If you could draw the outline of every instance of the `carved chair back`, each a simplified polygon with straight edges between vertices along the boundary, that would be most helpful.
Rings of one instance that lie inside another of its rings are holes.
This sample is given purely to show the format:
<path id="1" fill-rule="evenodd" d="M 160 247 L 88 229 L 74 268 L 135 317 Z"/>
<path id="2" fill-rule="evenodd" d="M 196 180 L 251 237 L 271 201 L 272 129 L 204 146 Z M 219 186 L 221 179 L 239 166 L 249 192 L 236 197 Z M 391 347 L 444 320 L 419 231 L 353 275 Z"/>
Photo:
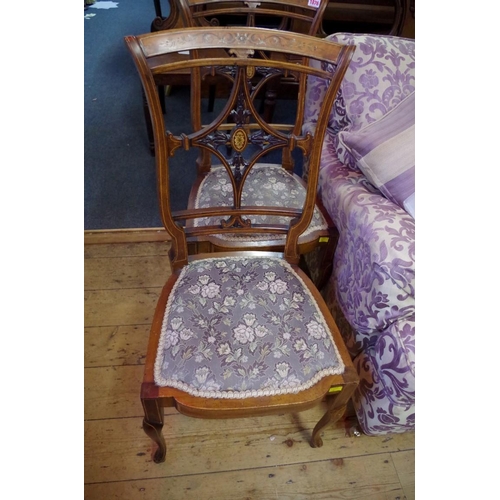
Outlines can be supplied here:
<path id="1" fill-rule="evenodd" d="M 351 59 L 354 47 L 345 46 L 310 36 L 263 28 L 243 27 L 233 28 L 197 27 L 126 37 L 126 43 L 137 66 L 148 103 L 153 125 L 160 210 L 165 228 L 172 237 L 171 258 L 173 269 L 179 269 L 188 263 L 188 242 L 212 234 L 286 234 L 284 256 L 292 265 L 299 262 L 298 239 L 310 223 L 315 205 L 319 162 L 329 114 L 341 81 Z M 309 179 L 302 208 L 249 205 L 245 204 L 245 183 L 252 169 L 262 168 L 262 185 L 256 189 L 266 189 L 266 164 L 259 161 L 269 152 L 282 149 L 286 158 L 295 148 L 309 159 Z M 255 107 L 254 97 L 262 86 L 276 75 L 294 78 L 299 88 L 299 102 L 304 101 L 308 79 L 312 75 L 322 79 L 326 90 L 322 107 L 314 133 L 302 134 L 303 111 L 298 111 L 293 124 L 272 124 L 265 121 Z M 172 211 L 169 178 L 171 159 L 194 148 L 202 151 L 196 163 L 189 160 L 177 164 L 179 168 L 207 169 L 211 158 L 217 159 L 224 177 L 219 189 L 233 189 L 232 205 Z M 155 75 L 178 71 L 190 68 L 192 80 L 191 108 L 194 117 L 191 130 L 171 132 L 176 126 L 175 116 L 167 115 L 172 121 L 167 125 L 156 90 Z M 226 103 L 209 124 L 199 127 L 201 111 L 201 82 L 206 75 L 222 75 L 232 87 Z M 163 64 L 165 54 L 175 53 L 189 51 L 190 59 Z M 259 224 L 259 217 L 276 216 L 286 222 Z M 261 50 L 272 57 L 263 59 L 255 55 Z M 223 49 L 221 57 L 213 57 L 214 50 Z M 323 64 L 319 69 L 311 64 L 313 59 Z M 212 221 L 208 223 L 197 224 L 193 221 Z"/>

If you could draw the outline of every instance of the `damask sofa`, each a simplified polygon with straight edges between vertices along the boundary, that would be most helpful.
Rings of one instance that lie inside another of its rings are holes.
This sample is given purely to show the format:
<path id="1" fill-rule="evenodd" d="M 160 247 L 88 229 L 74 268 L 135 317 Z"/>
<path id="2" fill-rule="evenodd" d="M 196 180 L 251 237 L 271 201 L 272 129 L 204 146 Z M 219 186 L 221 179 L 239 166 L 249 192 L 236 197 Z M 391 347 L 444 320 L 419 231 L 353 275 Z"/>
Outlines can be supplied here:
<path id="1" fill-rule="evenodd" d="M 356 413 L 363 432 L 369 435 L 404 432 L 415 428 L 415 240 L 414 185 L 415 41 L 398 37 L 338 33 L 327 37 L 339 43 L 355 44 L 357 48 L 330 116 L 328 133 L 323 147 L 318 191 L 321 199 L 339 232 L 338 242 L 333 262 L 333 271 L 328 283 L 322 291 L 336 319 L 362 381 L 353 400 Z M 313 127 L 321 100 L 322 85 L 312 77 L 306 100 L 307 127 Z"/>

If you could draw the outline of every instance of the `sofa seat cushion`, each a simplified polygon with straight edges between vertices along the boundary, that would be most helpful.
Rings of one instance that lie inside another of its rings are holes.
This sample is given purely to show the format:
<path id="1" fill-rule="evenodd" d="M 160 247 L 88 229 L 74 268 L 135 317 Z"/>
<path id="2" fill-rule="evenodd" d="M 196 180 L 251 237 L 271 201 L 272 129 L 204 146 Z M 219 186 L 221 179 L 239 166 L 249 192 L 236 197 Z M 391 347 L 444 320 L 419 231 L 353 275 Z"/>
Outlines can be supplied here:
<path id="1" fill-rule="evenodd" d="M 342 311 L 348 321 L 365 342 L 369 342 L 373 333 L 385 329 L 398 319 L 411 316 L 415 311 L 415 221 L 408 213 L 382 195 L 366 178 L 361 172 L 352 170 L 341 163 L 337 157 L 334 142 L 330 139 L 325 142 L 322 153 L 322 167 L 319 178 L 320 196 L 325 207 L 339 231 L 339 240 L 335 254 L 333 274 L 335 294 Z"/>
<path id="2" fill-rule="evenodd" d="M 160 386 L 174 387 L 196 396 L 220 398 L 238 398 L 295 393 L 311 387 L 325 376 L 343 373 L 344 367 L 324 317 L 302 279 L 284 259 L 268 257 L 215 257 L 191 262 L 181 272 L 169 297 L 164 316 L 155 367 L 155 383 Z"/>
<path id="3" fill-rule="evenodd" d="M 415 197 L 415 92 L 413 92 L 378 120 L 357 131 L 343 131 L 339 133 L 339 144 L 349 152 L 355 159 L 358 167 L 372 184 L 376 187 L 389 199 L 415 217 L 414 203 Z"/>
<path id="4" fill-rule="evenodd" d="M 287 206 L 293 208 L 302 208 L 306 191 L 299 177 L 288 172 L 280 165 L 266 164 L 256 164 L 250 171 L 243 187 L 242 202 L 247 205 L 258 206 L 274 206 L 278 207 Z M 195 208 L 231 206 L 233 202 L 233 188 L 229 177 L 225 169 L 222 165 L 213 166 L 201 182 L 195 202 Z M 223 234 L 216 236 L 222 240 L 233 241 L 254 241 L 274 239 L 284 241 L 287 235 L 271 235 L 267 233 L 252 235 L 239 235 Z M 328 229 L 328 225 L 320 210 L 316 207 L 310 224 L 299 240 L 301 242 L 314 232 Z M 291 222 L 288 217 L 252 216 L 251 219 L 254 224 L 280 224 L 287 225 Z M 216 224 L 220 221 L 215 218 L 204 218 L 195 220 L 195 225 L 199 226 Z"/>

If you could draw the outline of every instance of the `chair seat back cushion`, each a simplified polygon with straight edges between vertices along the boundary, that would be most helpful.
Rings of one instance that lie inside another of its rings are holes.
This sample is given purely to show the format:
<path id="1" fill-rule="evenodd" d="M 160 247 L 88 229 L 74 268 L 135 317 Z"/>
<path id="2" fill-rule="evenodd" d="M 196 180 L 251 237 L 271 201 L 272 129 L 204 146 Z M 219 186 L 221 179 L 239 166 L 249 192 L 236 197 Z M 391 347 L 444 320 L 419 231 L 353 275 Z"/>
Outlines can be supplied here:
<path id="1" fill-rule="evenodd" d="M 181 272 L 173 288 L 166 306 L 155 366 L 155 381 L 157 385 L 177 388 L 195 396 L 219 398 L 241 398 L 296 393 L 311 387 L 325 376 L 343 373 L 344 367 L 329 329 L 319 308 L 302 279 L 285 260 L 271 257 L 216 257 L 191 262 Z"/>
<path id="2" fill-rule="evenodd" d="M 305 200 L 306 190 L 297 177 L 285 170 L 281 165 L 265 164 L 256 164 L 250 171 L 243 187 L 242 200 L 243 205 L 252 206 L 267 206 L 301 208 Z M 213 166 L 201 183 L 195 203 L 195 208 L 201 208 L 233 205 L 233 186 L 223 165 Z M 274 235 L 264 234 L 246 235 L 222 234 L 218 236 L 224 240 L 254 240 L 285 239 L 287 235 Z M 310 225 L 302 235 L 302 239 L 315 231 L 327 229 L 328 224 L 316 206 Z M 290 218 L 274 216 L 249 216 L 253 224 L 280 224 L 289 225 Z M 220 222 L 215 218 L 202 218 L 195 221 L 195 226 L 211 225 Z"/>
<path id="3" fill-rule="evenodd" d="M 339 133 L 339 143 L 355 158 L 357 166 L 372 184 L 380 190 L 382 194 L 408 212 L 415 219 L 415 91 L 396 106 L 378 120 L 355 132 L 344 131 Z"/>

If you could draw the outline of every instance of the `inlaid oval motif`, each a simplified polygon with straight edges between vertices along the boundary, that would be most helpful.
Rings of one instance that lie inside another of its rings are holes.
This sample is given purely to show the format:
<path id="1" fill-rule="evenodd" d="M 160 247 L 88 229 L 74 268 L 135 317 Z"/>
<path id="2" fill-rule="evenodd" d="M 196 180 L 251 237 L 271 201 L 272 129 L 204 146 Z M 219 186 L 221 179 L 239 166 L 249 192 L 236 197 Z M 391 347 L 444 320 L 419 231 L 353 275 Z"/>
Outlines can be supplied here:
<path id="1" fill-rule="evenodd" d="M 238 128 L 233 132 L 232 136 L 231 141 L 232 148 L 239 153 L 243 151 L 245 148 L 248 142 L 247 134 L 243 128 Z"/>
<path id="2" fill-rule="evenodd" d="M 255 67 L 251 66 L 247 66 L 246 68 L 246 72 L 247 78 L 252 79 L 255 74 Z"/>

